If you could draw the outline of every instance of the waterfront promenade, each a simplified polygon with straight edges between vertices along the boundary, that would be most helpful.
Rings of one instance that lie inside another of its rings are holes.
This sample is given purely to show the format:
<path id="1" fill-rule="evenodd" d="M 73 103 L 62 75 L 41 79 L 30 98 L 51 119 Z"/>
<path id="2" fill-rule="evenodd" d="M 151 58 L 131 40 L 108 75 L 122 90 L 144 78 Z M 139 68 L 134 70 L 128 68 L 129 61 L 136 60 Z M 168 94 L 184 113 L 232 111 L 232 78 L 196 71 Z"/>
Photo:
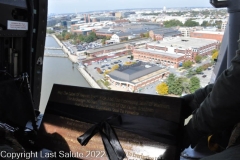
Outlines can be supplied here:
<path id="1" fill-rule="evenodd" d="M 96 88 L 101 89 L 101 88 L 92 77 L 88 74 L 84 68 L 82 68 L 78 67 L 78 70 L 91 86 L 92 88 Z M 51 35 L 56 41 L 62 49 L 64 53 L 66 53 L 68 57 L 72 62 L 77 63 L 78 63 L 78 59 L 77 56 L 71 54 L 70 52 L 63 44 L 55 35 Z"/>

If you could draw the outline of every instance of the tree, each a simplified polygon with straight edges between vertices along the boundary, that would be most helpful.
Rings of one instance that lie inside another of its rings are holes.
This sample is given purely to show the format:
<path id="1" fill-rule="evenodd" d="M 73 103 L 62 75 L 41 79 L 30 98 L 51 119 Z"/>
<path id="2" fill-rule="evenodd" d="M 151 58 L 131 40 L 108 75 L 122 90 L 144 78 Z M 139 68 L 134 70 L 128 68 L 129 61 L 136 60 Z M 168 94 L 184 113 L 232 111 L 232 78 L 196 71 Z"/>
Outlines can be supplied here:
<path id="1" fill-rule="evenodd" d="M 200 63 L 202 59 L 202 56 L 198 55 L 195 57 L 195 62 L 198 63 Z"/>
<path id="2" fill-rule="evenodd" d="M 195 77 L 193 77 L 190 79 L 190 83 L 189 88 L 191 93 L 193 93 L 198 89 L 200 88 L 200 82 L 199 78 Z"/>
<path id="3" fill-rule="evenodd" d="M 113 65 L 111 70 L 113 71 L 119 68 L 119 65 L 114 65 L 114 67 Z"/>
<path id="4" fill-rule="evenodd" d="M 178 20 L 171 20 L 163 22 L 164 26 L 168 28 L 178 26 L 183 26 L 183 23 Z"/>
<path id="5" fill-rule="evenodd" d="M 216 53 L 214 52 L 219 52 L 217 51 L 219 50 L 216 49 L 212 50 L 212 54 Z"/>
<path id="6" fill-rule="evenodd" d="M 177 78 L 174 83 L 174 88 L 173 93 L 176 95 L 181 95 L 183 91 L 183 85 L 182 87 L 183 79 L 184 78 L 179 77 L 181 78 Z"/>
<path id="7" fill-rule="evenodd" d="M 70 33 L 66 33 L 64 37 L 64 40 L 66 40 L 70 39 L 71 34 Z"/>
<path id="8" fill-rule="evenodd" d="M 184 26 L 188 27 L 192 27 L 199 26 L 199 23 L 194 21 L 190 19 L 188 20 L 184 23 Z"/>
<path id="9" fill-rule="evenodd" d="M 201 26 L 205 27 L 209 26 L 209 25 L 208 21 L 203 21 L 201 25 Z"/>
<path id="10" fill-rule="evenodd" d="M 215 26 L 219 29 L 221 29 L 222 21 L 221 20 L 217 21 L 219 20 L 215 21 Z"/>
<path id="11" fill-rule="evenodd" d="M 182 93 L 190 93 L 189 88 L 189 79 L 185 77 L 186 78 L 181 78 L 183 79 L 182 86 L 183 90 Z"/>
<path id="12" fill-rule="evenodd" d="M 201 67 L 196 68 L 196 73 L 198 74 L 202 72 L 203 70 L 204 69 L 200 66 Z"/>
<path id="13" fill-rule="evenodd" d="M 50 34 L 55 33 L 53 30 L 49 29 L 47 29 L 47 33 Z"/>
<path id="14" fill-rule="evenodd" d="M 142 34 L 141 32 L 140 37 L 143 38 L 144 36 L 143 32 Z"/>
<path id="15" fill-rule="evenodd" d="M 186 60 L 183 64 L 183 68 L 185 68 L 186 69 L 191 67 L 193 63 L 189 60 L 187 62 Z"/>
<path id="16" fill-rule="evenodd" d="M 130 60 L 133 60 L 134 58 L 134 56 L 132 54 L 130 57 Z"/>
<path id="17" fill-rule="evenodd" d="M 214 60 L 218 58 L 218 56 L 219 52 L 217 50 L 216 52 L 212 54 L 212 59 Z"/>
<path id="18" fill-rule="evenodd" d="M 167 84 L 163 82 L 164 83 L 162 83 L 158 85 L 157 84 L 156 90 L 158 94 L 163 95 L 167 95 L 168 93 L 168 85 Z"/>
<path id="19" fill-rule="evenodd" d="M 170 94 L 174 94 L 174 85 L 176 78 L 176 76 L 175 75 L 171 73 L 171 75 L 170 73 L 166 81 L 166 82 L 168 86 L 168 93 Z"/>
<path id="20" fill-rule="evenodd" d="M 144 34 L 144 37 L 149 38 L 149 32 L 148 32 Z"/>
<path id="21" fill-rule="evenodd" d="M 196 74 L 196 70 L 195 72 L 194 70 L 190 68 L 188 71 L 187 76 L 188 77 L 190 77 Z"/>
<path id="22" fill-rule="evenodd" d="M 101 42 L 103 46 L 106 42 L 106 39 L 102 39 Z"/>

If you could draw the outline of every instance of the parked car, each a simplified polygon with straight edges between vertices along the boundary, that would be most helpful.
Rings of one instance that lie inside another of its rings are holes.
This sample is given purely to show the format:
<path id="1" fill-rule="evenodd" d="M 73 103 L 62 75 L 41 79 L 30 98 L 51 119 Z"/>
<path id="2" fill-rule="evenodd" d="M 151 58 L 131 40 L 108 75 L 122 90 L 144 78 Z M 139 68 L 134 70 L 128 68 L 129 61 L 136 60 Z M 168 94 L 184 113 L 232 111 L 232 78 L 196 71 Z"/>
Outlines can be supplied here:
<path id="1" fill-rule="evenodd" d="M 202 77 L 204 78 L 208 75 L 204 75 Z"/>

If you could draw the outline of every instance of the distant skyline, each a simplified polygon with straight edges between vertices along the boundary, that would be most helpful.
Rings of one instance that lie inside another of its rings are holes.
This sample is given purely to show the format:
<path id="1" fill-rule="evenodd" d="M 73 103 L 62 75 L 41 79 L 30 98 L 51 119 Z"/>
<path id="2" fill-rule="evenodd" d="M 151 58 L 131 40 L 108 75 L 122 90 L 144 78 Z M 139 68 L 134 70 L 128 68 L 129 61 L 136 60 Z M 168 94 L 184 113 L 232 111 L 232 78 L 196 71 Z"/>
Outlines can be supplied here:
<path id="1" fill-rule="evenodd" d="M 211 7 L 209 0 L 48 0 L 48 13 L 67 13 L 86 12 L 90 11 L 109 10 L 122 9 L 141 8 L 162 8 L 165 6 L 168 10 L 168 8 L 177 7 Z"/>

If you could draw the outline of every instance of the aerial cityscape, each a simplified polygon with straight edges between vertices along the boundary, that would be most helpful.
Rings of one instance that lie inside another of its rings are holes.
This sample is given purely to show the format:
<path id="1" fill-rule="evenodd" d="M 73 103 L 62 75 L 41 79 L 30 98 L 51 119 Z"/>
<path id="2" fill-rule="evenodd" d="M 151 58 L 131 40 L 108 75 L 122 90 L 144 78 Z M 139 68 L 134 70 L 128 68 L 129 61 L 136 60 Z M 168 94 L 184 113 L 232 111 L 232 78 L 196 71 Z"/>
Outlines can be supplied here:
<path id="1" fill-rule="evenodd" d="M 226 9 L 218 9 L 214 8 L 209 5 L 203 5 L 204 7 L 168 7 L 144 9 L 139 6 L 139 9 L 131 9 L 131 6 L 125 9 L 111 9 L 105 8 L 94 11 L 79 11 L 73 9 L 71 13 L 65 13 L 53 12 L 54 10 L 49 11 L 47 26 L 47 31 L 45 51 L 45 57 L 53 57 L 68 58 L 73 63 L 79 65 L 75 68 L 85 78 L 91 87 L 121 91 L 159 95 L 178 96 L 194 92 L 197 88 L 204 87 L 210 83 L 210 79 L 221 44 L 228 18 L 228 14 Z M 55 41 L 56 45 L 52 46 L 47 45 L 51 41 Z M 62 50 L 61 54 L 57 50 Z M 50 2 L 50 8 L 52 7 Z"/>

